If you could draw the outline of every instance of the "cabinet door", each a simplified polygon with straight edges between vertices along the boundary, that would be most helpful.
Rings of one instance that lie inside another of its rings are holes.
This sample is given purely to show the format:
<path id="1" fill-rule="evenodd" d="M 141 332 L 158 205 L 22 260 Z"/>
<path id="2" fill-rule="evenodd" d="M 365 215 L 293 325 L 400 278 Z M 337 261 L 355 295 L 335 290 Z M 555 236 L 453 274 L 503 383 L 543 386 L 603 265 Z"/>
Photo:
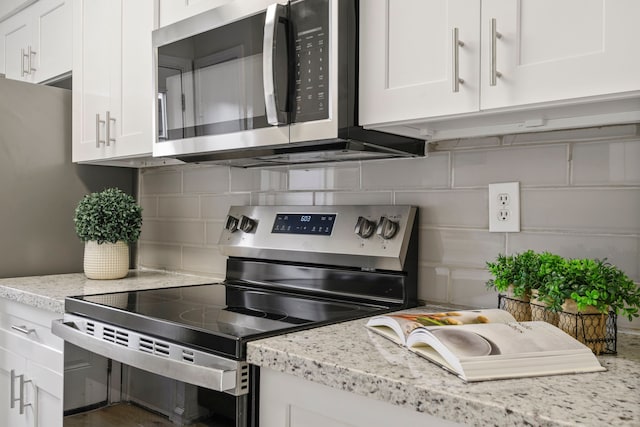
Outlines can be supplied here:
<path id="1" fill-rule="evenodd" d="M 119 1 L 82 0 L 73 2 L 73 107 L 73 162 L 86 161 L 106 157 L 105 129 L 105 116 L 110 107 L 111 89 L 110 74 L 115 49 L 119 49 L 113 34 L 119 34 L 119 18 L 116 14 L 119 10 Z"/>
<path id="2" fill-rule="evenodd" d="M 33 81 L 39 83 L 60 75 L 71 72 L 72 66 L 72 13 L 70 0 L 40 0 L 33 7 L 33 18 L 32 44 L 37 52 L 33 59 Z"/>
<path id="3" fill-rule="evenodd" d="M 602 0 L 482 0 L 482 37 L 481 108 L 486 109 L 568 99 L 621 92 L 640 89 L 640 57 L 636 43 L 640 38 L 640 26 L 637 21 L 640 16 L 640 2 L 633 0 L 606 1 Z M 495 86 L 491 85 L 492 31 L 491 22 L 494 18 L 500 38 L 495 40 L 496 69 L 502 76 L 497 79 Z"/>
<path id="4" fill-rule="evenodd" d="M 31 42 L 31 27 L 29 18 L 26 11 L 10 18 L 0 24 L 0 28 L 2 40 L 0 42 L 3 46 L 4 51 L 3 56 L 5 67 L 4 73 L 7 78 L 26 81 L 30 81 L 29 69 L 28 65 L 29 61 L 29 46 Z M 31 56 L 33 62 L 33 53 Z"/>
<path id="5" fill-rule="evenodd" d="M 153 70 L 151 37 L 154 26 L 154 0 L 139 0 L 135 1 L 121 1 L 122 10 L 119 25 L 121 31 L 113 36 L 117 43 L 118 49 L 114 51 L 112 65 L 119 64 L 111 73 L 111 88 L 110 111 L 114 120 L 110 125 L 110 133 L 115 139 L 108 148 L 108 157 L 125 157 L 137 155 L 151 155 L 153 144 L 152 126 L 155 105 L 154 98 L 154 89 L 151 83 Z"/>
<path id="6" fill-rule="evenodd" d="M 479 32 L 480 0 L 442 0 L 425 2 L 421 0 L 386 0 L 360 2 L 360 121 L 362 125 L 477 111 L 479 107 Z M 454 29 L 458 29 L 458 38 L 463 45 L 454 45 Z M 465 82 L 455 88 L 454 83 L 456 75 Z"/>
<path id="7" fill-rule="evenodd" d="M 14 407 L 11 409 L 11 400 L 19 398 L 20 392 L 20 382 L 18 378 L 12 378 L 11 371 L 14 370 L 15 375 L 19 375 L 24 374 L 26 366 L 25 358 L 0 347 L 0 425 L 16 427 L 30 427 L 34 425 L 33 419 L 34 415 L 33 408 L 29 406 L 25 407 L 23 415 L 19 414 L 19 401 L 13 401 Z M 25 403 L 31 402 L 33 395 L 29 382 L 24 387 L 25 394 Z"/>

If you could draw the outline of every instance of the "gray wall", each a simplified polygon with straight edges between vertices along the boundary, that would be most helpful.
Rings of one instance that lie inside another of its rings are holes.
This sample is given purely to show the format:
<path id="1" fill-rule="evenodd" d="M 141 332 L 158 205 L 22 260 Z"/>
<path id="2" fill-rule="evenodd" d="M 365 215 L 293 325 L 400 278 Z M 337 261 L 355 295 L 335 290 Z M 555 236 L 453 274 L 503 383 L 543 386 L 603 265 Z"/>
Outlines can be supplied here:
<path id="1" fill-rule="evenodd" d="M 7 80 L 0 78 L 0 277 L 10 277 L 64 273 L 82 271 L 83 255 L 83 243 L 76 237 L 73 221 L 73 214 L 79 200 L 87 193 L 101 190 L 107 187 L 116 186 L 131 194 L 135 195 L 137 172 L 128 169 L 71 164 L 71 92 L 67 90 Z"/>
<path id="2" fill-rule="evenodd" d="M 500 253 L 513 253 L 528 249 L 553 251 L 564 256 L 606 258 L 620 267 L 636 282 L 640 281 L 640 133 L 637 124 L 599 128 L 449 141 L 438 144 L 437 151 L 425 159 L 358 162 L 311 167 L 250 170 L 213 166 L 187 166 L 141 170 L 140 175 L 140 199 L 144 209 L 144 222 L 139 251 L 140 266 L 224 276 L 225 263 L 216 246 L 228 206 L 234 204 L 412 204 L 421 207 L 421 238 L 419 299 L 475 306 L 496 306 L 496 294 L 486 290 L 485 282 L 490 278 L 484 264 Z M 488 233 L 488 183 L 521 181 L 521 233 Z M 630 327 L 629 323 L 620 319 L 621 327 Z M 640 321 L 635 321 L 632 327 L 640 329 Z"/>

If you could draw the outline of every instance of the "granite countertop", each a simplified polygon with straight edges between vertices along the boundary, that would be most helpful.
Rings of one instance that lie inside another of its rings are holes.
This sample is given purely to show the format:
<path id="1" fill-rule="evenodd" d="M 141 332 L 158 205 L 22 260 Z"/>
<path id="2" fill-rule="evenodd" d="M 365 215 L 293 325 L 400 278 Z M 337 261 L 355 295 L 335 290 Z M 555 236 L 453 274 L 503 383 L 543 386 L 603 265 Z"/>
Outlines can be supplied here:
<path id="1" fill-rule="evenodd" d="M 125 278 L 114 280 L 90 280 L 82 273 L 21 277 L 0 279 L 0 297 L 59 313 L 64 313 L 64 299 L 68 296 L 73 296 L 147 289 L 213 283 L 221 280 L 220 278 L 183 274 L 152 270 L 131 270 Z"/>
<path id="2" fill-rule="evenodd" d="M 332 387 L 376 399 L 459 423 L 481 426 L 489 425 L 500 426 L 525 425 L 548 426 L 640 426 L 640 334 L 617 333 L 617 355 L 600 356 L 599 360 L 608 371 L 595 373 L 467 383 L 450 373 L 365 328 L 366 318 L 329 326 L 255 341 L 248 344 L 248 361 L 252 364 L 289 374 Z"/>

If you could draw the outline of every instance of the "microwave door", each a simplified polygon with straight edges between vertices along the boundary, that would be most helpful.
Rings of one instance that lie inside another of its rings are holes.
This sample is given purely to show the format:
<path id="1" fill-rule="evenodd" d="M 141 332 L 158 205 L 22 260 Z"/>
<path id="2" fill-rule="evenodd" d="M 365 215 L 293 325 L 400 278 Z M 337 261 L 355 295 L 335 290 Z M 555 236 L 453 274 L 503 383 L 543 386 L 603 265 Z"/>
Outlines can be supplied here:
<path id="1" fill-rule="evenodd" d="M 156 112 L 157 137 L 153 156 L 179 156 L 285 144 L 289 143 L 289 125 L 268 123 L 264 79 L 264 35 L 275 38 L 270 46 L 286 37 L 286 6 L 280 6 L 272 28 L 266 21 L 267 10 L 273 2 L 260 1 L 232 2 L 155 31 L 154 36 L 157 93 L 163 95 Z M 287 68 L 282 69 L 281 56 L 286 64 L 286 42 L 284 48 L 279 45 L 269 48 L 267 55 L 273 55 L 273 68 L 276 79 L 273 93 L 278 110 L 287 112 L 287 92 L 282 100 L 278 95 L 282 90 L 280 80 L 288 81 Z"/>

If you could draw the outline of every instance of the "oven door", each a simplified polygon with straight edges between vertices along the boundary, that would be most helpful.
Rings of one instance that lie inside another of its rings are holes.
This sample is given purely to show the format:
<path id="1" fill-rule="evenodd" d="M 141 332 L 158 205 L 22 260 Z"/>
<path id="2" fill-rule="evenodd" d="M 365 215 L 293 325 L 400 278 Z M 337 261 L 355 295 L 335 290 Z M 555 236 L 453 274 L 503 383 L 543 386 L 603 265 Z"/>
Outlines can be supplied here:
<path id="1" fill-rule="evenodd" d="M 156 109 L 156 130 L 157 140 L 154 146 L 154 156 L 169 156 L 289 143 L 288 99 L 290 95 L 289 84 L 292 65 L 288 60 L 288 9 L 286 0 L 250 0 L 230 3 L 157 30 L 153 34 L 155 81 L 156 92 L 162 106 Z"/>
<path id="2" fill-rule="evenodd" d="M 63 320 L 57 320 L 52 323 L 52 332 L 65 340 L 65 418 L 72 426 L 82 418 L 83 425 L 104 424 L 109 419 L 126 419 L 130 424 L 123 424 L 119 421 L 112 425 L 165 425 L 188 425 L 200 421 L 214 425 L 239 427 L 256 425 L 252 415 L 258 412 L 251 407 L 256 404 L 251 388 L 258 385 L 251 380 L 258 372 L 251 374 L 248 363 L 229 359 L 81 317 L 67 314 Z"/>

